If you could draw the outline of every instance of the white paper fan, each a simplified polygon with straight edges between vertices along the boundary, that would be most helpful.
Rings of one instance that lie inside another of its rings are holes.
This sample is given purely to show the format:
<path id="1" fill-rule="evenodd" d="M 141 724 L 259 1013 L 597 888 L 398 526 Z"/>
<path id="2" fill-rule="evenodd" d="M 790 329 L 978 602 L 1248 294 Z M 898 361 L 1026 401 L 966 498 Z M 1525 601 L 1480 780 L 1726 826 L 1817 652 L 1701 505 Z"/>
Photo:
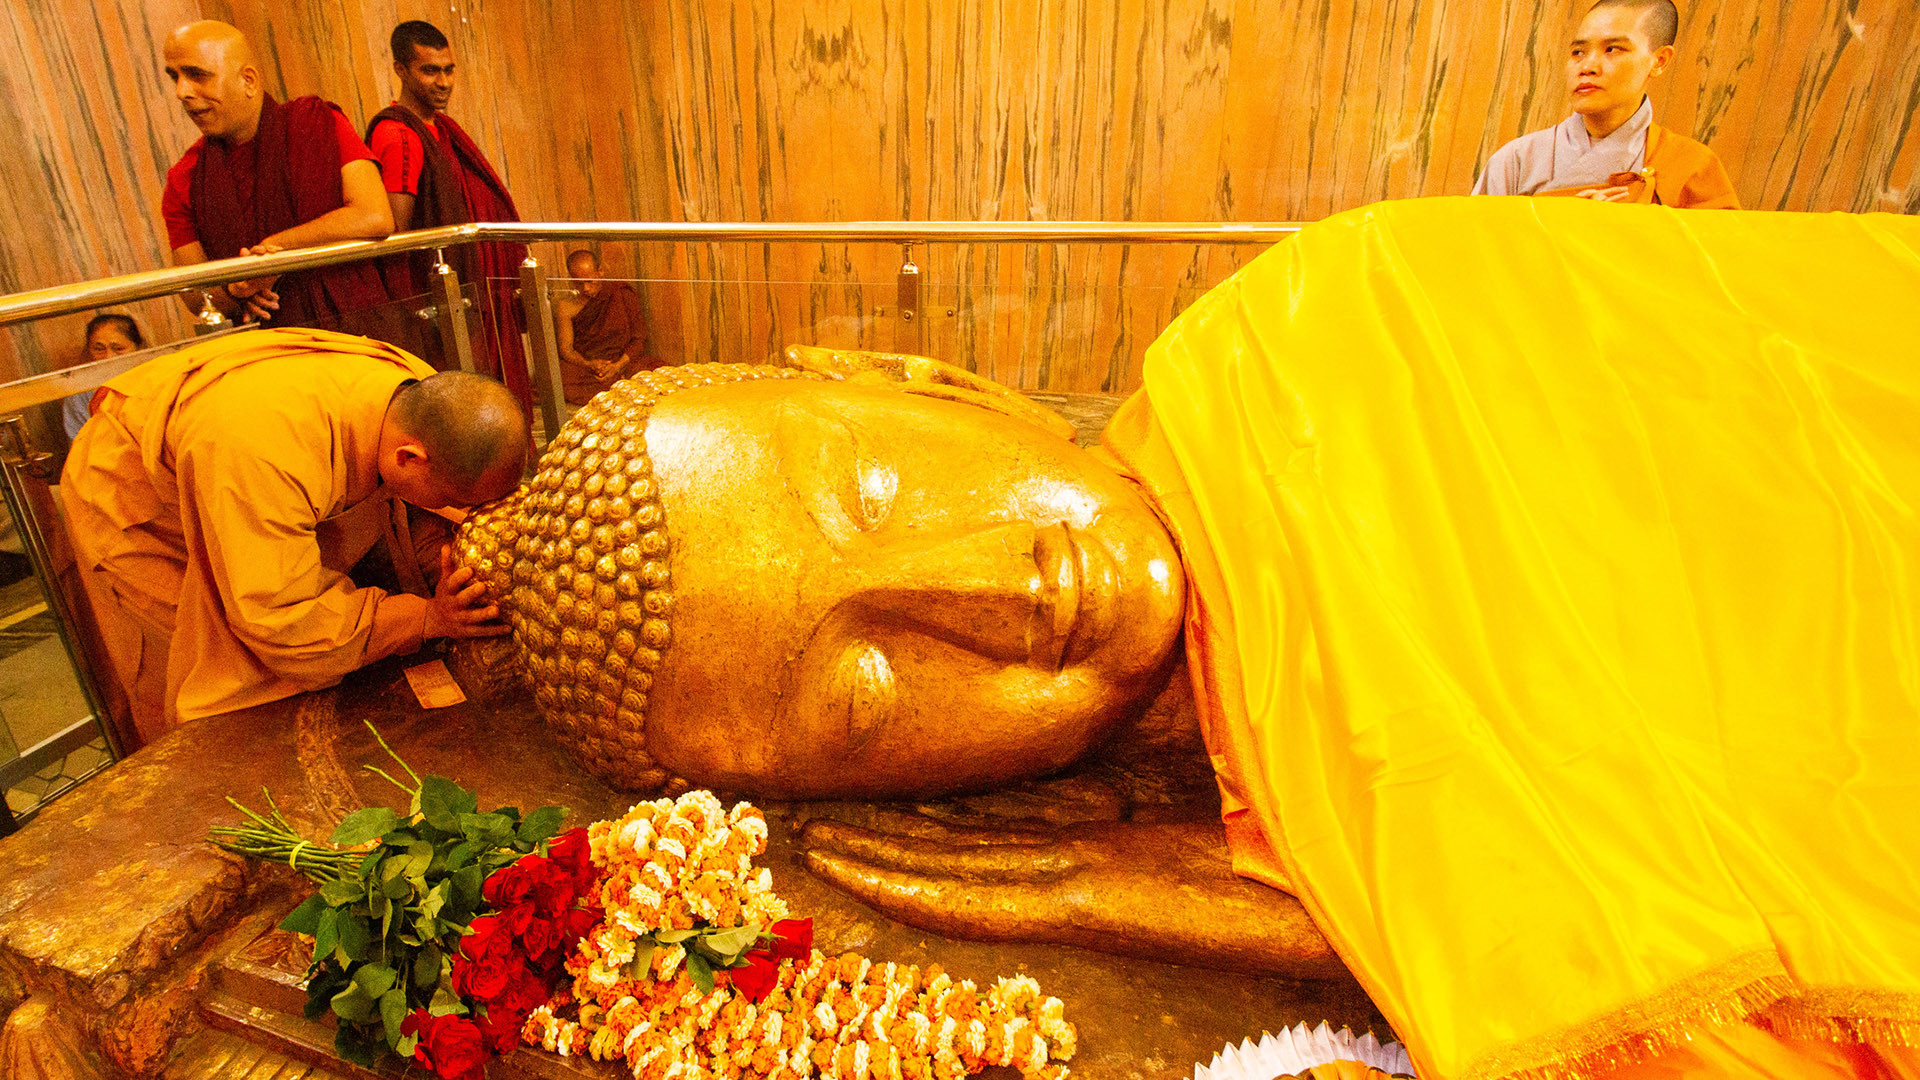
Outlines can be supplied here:
<path id="1" fill-rule="evenodd" d="M 1414 1071 L 1404 1047 L 1398 1041 L 1382 1045 L 1371 1032 L 1357 1038 L 1347 1027 L 1335 1032 L 1324 1022 L 1310 1031 L 1303 1022 L 1276 1035 L 1266 1032 L 1257 1043 L 1248 1038 L 1236 1047 L 1230 1044 L 1207 1065 L 1195 1065 L 1194 1080 L 1272 1080 L 1301 1073 L 1311 1068 L 1339 1061 L 1357 1062 L 1394 1077 L 1413 1077 Z"/>

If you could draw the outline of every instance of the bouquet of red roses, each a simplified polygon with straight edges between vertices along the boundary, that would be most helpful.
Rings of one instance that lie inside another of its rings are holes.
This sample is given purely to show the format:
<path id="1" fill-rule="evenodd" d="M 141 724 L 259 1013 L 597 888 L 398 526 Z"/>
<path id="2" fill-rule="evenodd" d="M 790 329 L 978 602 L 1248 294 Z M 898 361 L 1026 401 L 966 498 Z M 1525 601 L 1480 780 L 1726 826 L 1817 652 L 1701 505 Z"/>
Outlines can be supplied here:
<path id="1" fill-rule="evenodd" d="M 487 1058 L 512 1050 L 530 1011 L 546 1002 L 564 973 L 562 965 L 583 934 L 600 919 L 585 829 L 557 833 L 566 810 L 549 806 L 524 814 L 510 806 L 480 814 L 476 794 L 441 776 L 420 777 L 374 733 L 412 782 L 411 786 L 369 765 L 411 797 L 406 816 L 382 805 L 348 814 L 324 845 L 301 837 L 267 796 L 268 814 L 258 814 L 235 802 L 252 824 L 212 829 L 214 841 L 226 850 L 292 865 L 317 883 L 318 891 L 287 915 L 280 928 L 313 936 L 315 949 L 308 975 L 308 1017 L 331 1013 L 337 1020 L 335 1050 L 343 1059 L 370 1066 L 385 1052 L 413 1059 L 447 1080 L 480 1080 Z"/>
<path id="2" fill-rule="evenodd" d="M 451 988 L 467 1007 L 466 1012 L 420 1008 L 407 1015 L 400 1028 L 402 1035 L 414 1037 L 413 1059 L 447 1080 L 479 1077 L 487 1056 L 507 1054 L 519 1043 L 521 1030 L 532 1010 L 546 1003 L 563 974 L 564 960 L 580 939 L 602 916 L 590 905 L 597 877 L 589 856 L 586 829 L 574 829 L 549 841 L 546 856 L 527 854 L 491 874 L 482 884 L 482 900 L 492 910 L 471 920 L 449 972 Z"/>

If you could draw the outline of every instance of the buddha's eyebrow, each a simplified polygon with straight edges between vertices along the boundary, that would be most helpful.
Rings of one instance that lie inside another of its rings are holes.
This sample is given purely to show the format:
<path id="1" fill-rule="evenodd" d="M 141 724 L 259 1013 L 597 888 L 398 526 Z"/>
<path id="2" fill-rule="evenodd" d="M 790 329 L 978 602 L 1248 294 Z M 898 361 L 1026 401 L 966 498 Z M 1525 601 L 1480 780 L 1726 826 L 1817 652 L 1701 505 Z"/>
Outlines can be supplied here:
<path id="1" fill-rule="evenodd" d="M 805 512 L 835 551 L 843 553 L 856 543 L 860 530 L 839 500 L 830 470 L 843 467 L 852 471 L 857 460 L 859 440 L 852 426 L 843 418 L 783 402 L 777 409 L 773 431 L 777 470 L 788 493 Z"/>

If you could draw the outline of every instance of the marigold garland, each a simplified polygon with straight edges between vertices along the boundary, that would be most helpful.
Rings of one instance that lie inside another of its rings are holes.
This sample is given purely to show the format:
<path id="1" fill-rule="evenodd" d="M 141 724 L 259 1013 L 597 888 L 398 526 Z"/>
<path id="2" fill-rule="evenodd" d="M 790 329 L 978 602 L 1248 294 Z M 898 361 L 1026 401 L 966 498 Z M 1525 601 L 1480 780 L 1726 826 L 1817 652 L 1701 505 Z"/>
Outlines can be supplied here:
<path id="1" fill-rule="evenodd" d="M 565 962 L 574 982 L 528 1016 L 522 1040 L 560 1054 L 624 1060 L 638 1080 L 704 1080 L 733 1077 L 780 1080 L 956 1080 L 991 1065 L 1017 1066 L 1031 1080 L 1060 1080 L 1077 1039 L 1059 998 L 1046 997 L 1031 977 L 1002 978 L 984 992 L 971 980 L 955 981 L 935 964 L 924 969 L 848 954 L 833 959 L 791 938 L 786 903 L 772 891 L 771 874 L 750 862 L 766 848 L 767 826 L 759 810 L 742 802 L 728 812 L 709 791 L 638 804 L 620 819 L 589 827 L 591 860 L 601 874 L 599 897 L 604 914 Z M 775 945 L 748 954 L 743 943 L 771 936 Z"/>

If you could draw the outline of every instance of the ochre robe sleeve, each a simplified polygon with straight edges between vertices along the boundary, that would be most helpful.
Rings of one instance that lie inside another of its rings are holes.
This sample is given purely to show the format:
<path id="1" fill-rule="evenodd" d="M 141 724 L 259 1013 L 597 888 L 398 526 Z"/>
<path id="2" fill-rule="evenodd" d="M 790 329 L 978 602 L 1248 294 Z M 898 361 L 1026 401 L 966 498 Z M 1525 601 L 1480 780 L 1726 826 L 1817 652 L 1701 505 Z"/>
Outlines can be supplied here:
<path id="1" fill-rule="evenodd" d="M 1719 209 L 1741 209 L 1734 186 L 1718 157 L 1709 153 L 1702 167 L 1688 177 L 1683 188 L 1682 200 L 1673 205 L 1680 207 Z"/>
<path id="2" fill-rule="evenodd" d="M 303 455 L 287 455 L 287 464 L 268 460 L 245 439 L 203 440 L 182 449 L 176 468 L 180 483 L 182 522 L 191 558 L 203 558 L 215 594 L 209 609 L 224 619 L 226 631 L 278 677 L 310 689 L 327 686 L 366 663 L 419 647 L 427 601 L 354 585 L 343 573 L 323 566 L 315 531 L 323 506 L 326 477 L 298 475 Z M 190 607 L 182 605 L 181 618 L 190 617 Z"/>

